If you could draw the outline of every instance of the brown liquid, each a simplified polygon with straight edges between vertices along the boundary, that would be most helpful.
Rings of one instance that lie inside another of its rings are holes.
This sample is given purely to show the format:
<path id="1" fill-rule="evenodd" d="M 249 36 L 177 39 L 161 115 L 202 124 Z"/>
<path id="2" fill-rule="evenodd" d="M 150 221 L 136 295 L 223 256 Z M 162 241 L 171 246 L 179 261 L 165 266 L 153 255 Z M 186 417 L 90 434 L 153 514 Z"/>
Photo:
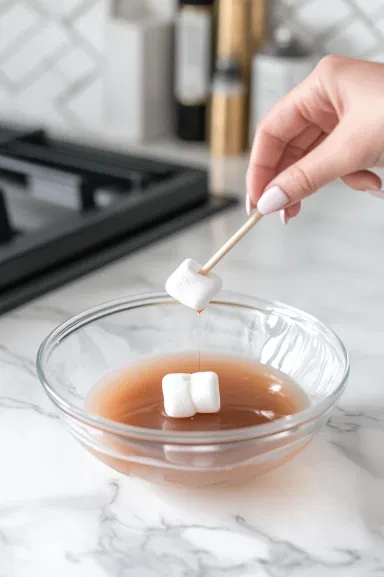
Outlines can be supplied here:
<path id="1" fill-rule="evenodd" d="M 308 398 L 301 388 L 287 376 L 267 366 L 245 359 L 199 354 L 198 360 L 195 353 L 172 355 L 156 358 L 136 366 L 132 366 L 104 380 L 90 394 L 87 405 L 89 411 L 103 417 L 122 423 L 135 426 L 170 431 L 208 431 L 229 430 L 259 425 L 298 412 L 308 406 Z M 162 392 L 162 379 L 168 373 L 184 372 L 190 373 L 198 371 L 214 371 L 219 377 L 221 408 L 217 414 L 198 414 L 191 418 L 177 419 L 167 417 L 164 412 Z"/>
<path id="2" fill-rule="evenodd" d="M 301 388 L 285 375 L 266 366 L 245 359 L 225 356 L 200 354 L 195 353 L 171 355 L 148 360 L 136 366 L 132 366 L 108 376 L 91 391 L 86 403 L 87 409 L 94 414 L 122 423 L 171 433 L 179 431 L 212 431 L 237 429 L 268 422 L 304 409 L 310 404 L 308 398 Z M 265 438 L 211 446 L 197 445 L 185 446 L 177 444 L 177 439 L 172 445 L 163 443 L 161 439 L 148 441 L 137 439 L 128 430 L 126 434 L 112 435 L 96 431 L 93 443 L 84 441 L 86 447 L 102 461 L 122 473 L 141 477 L 152 482 L 193 486 L 233 484 L 243 483 L 285 462 L 302 449 L 310 441 L 310 434 L 303 434 L 300 428 L 293 428 L 287 434 L 270 436 Z M 222 409 L 217 414 L 199 415 L 186 419 L 173 419 L 164 415 L 161 380 L 165 374 L 172 372 L 197 372 L 199 362 L 201 371 L 208 370 L 216 372 L 219 377 Z"/>

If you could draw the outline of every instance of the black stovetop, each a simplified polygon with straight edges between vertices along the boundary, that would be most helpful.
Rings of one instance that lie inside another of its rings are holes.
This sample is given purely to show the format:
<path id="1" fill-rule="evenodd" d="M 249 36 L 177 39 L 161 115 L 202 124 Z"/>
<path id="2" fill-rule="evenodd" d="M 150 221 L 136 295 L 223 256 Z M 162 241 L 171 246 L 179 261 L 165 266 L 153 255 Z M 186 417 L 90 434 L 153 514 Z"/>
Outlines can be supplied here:
<path id="1" fill-rule="evenodd" d="M 50 138 L 44 130 L 26 131 L 0 126 L 0 314 L 111 261 L 181 229 L 236 203 L 235 198 L 211 196 L 208 190 L 208 176 L 207 171 L 142 157 L 128 155 Z"/>

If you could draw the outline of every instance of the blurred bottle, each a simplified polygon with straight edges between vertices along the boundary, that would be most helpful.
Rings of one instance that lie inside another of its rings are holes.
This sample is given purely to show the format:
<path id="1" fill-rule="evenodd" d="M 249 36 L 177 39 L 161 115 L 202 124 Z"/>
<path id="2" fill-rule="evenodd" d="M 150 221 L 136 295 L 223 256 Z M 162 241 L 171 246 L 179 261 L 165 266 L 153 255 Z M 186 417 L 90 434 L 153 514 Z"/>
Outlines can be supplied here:
<path id="1" fill-rule="evenodd" d="M 247 144 L 249 95 L 249 90 L 252 48 L 251 45 L 251 29 L 252 23 L 251 14 L 251 9 L 252 5 L 251 0 L 218 0 L 217 50 L 217 60 L 234 59 L 237 61 L 241 77 L 244 87 L 244 94 L 242 101 L 244 109 L 241 115 L 244 123 L 242 134 L 244 139 L 242 149 L 246 148 Z M 214 138 L 213 134 L 210 139 Z"/>
<path id="2" fill-rule="evenodd" d="M 281 26 L 273 30 L 269 39 L 262 50 L 254 56 L 252 67 L 251 107 L 250 136 L 252 136 L 259 120 L 266 114 L 273 104 L 303 80 L 313 69 L 315 62 L 315 58 L 312 52 L 304 45 L 300 41 L 288 27 Z"/>
<path id="3" fill-rule="evenodd" d="M 237 155 L 244 151 L 245 147 L 245 114 L 246 110 L 245 105 L 246 91 L 244 82 L 242 78 L 240 65 L 234 58 L 221 58 L 217 62 L 213 78 L 212 87 L 211 114 L 210 147 L 212 155 L 225 156 L 230 156 Z"/>
<path id="4" fill-rule="evenodd" d="M 267 35 L 267 26 L 268 4 L 268 0 L 251 0 L 251 47 L 252 55 L 259 51 L 264 42 Z"/>
<path id="5" fill-rule="evenodd" d="M 213 0 L 179 0 L 179 8 L 175 25 L 175 84 L 176 114 L 176 133 L 179 138 L 185 140 L 203 142 L 206 138 L 206 127 L 207 109 L 210 93 L 212 53 L 213 15 Z"/>

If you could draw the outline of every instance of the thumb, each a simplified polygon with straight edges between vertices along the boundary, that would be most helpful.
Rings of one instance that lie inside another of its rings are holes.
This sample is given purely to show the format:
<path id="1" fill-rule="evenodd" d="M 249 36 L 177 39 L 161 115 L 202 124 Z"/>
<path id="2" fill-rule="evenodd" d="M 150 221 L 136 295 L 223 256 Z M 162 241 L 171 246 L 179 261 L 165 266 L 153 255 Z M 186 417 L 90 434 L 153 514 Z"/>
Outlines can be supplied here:
<path id="1" fill-rule="evenodd" d="M 356 143 L 358 141 L 345 123 L 340 123 L 321 143 L 296 162 L 276 176 L 268 185 L 258 202 L 257 207 L 262 214 L 269 214 L 287 207 L 303 199 L 317 191 L 321 187 L 336 179 L 347 175 L 364 167 L 364 157 Z"/>

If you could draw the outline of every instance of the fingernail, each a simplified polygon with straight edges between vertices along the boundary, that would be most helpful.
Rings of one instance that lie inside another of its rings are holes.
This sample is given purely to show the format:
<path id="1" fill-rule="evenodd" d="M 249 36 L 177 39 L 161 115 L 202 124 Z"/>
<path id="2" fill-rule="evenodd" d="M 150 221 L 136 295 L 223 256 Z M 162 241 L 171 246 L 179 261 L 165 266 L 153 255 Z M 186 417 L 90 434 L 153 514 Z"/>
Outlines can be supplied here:
<path id="1" fill-rule="evenodd" d="M 246 211 L 249 216 L 251 212 L 251 210 L 250 198 L 247 192 L 246 197 L 246 204 L 245 202 L 246 207 Z"/>
<path id="2" fill-rule="evenodd" d="M 286 210 L 285 209 L 281 209 L 283 210 L 280 210 L 280 218 L 283 224 L 283 225 L 287 225 L 290 219 L 290 217 L 288 215 Z"/>
<path id="3" fill-rule="evenodd" d="M 250 194 L 246 194 L 246 211 L 249 216 L 251 215 L 254 209 L 255 208 L 251 202 L 249 195 Z"/>
<path id="4" fill-rule="evenodd" d="M 272 213 L 284 208 L 289 202 L 289 199 L 285 192 L 277 186 L 273 186 L 264 192 L 258 202 L 257 207 L 260 212 L 265 215 Z"/>
<path id="5" fill-rule="evenodd" d="M 384 190 L 382 189 L 368 189 L 364 191 L 367 192 L 373 196 L 378 197 L 376 198 L 384 199 Z"/>

